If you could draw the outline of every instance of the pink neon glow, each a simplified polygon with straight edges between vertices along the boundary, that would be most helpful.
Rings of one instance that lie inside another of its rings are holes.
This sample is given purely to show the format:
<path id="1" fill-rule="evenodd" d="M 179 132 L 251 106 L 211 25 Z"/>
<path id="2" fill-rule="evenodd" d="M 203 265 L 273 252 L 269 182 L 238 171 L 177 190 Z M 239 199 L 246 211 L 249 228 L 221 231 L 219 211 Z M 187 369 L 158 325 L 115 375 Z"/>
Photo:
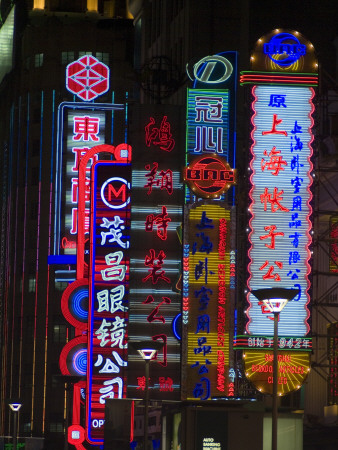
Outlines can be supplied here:
<path id="1" fill-rule="evenodd" d="M 97 154 L 104 152 L 114 155 L 117 162 L 130 162 L 132 157 L 132 149 L 130 145 L 123 143 L 115 147 L 107 144 L 98 145 L 93 147 L 81 158 L 79 166 L 78 212 L 77 259 L 77 278 L 79 279 L 84 277 L 85 271 L 84 253 L 85 245 L 85 223 L 84 219 L 86 215 L 85 210 L 86 185 L 85 185 L 87 166 L 90 159 L 97 160 Z"/>
<path id="2" fill-rule="evenodd" d="M 305 299 L 299 304 L 304 308 L 302 318 L 305 317 L 304 324 L 307 335 L 310 329 L 308 321 L 310 314 L 308 306 L 310 300 L 308 292 L 309 286 L 308 278 L 310 271 L 309 259 L 311 258 L 309 247 L 311 240 L 310 232 L 311 224 L 310 219 L 312 212 L 311 204 L 310 203 L 312 198 L 311 187 L 313 181 L 311 175 L 313 168 L 311 161 L 311 157 L 313 152 L 312 148 L 312 144 L 314 137 L 311 131 L 314 121 L 312 116 L 314 109 L 313 101 L 314 93 L 313 88 L 300 87 L 300 98 L 304 99 L 308 102 L 307 117 L 308 121 L 306 127 L 300 133 L 305 132 L 306 146 L 306 155 L 304 155 L 303 164 L 301 167 L 305 167 L 306 173 L 306 180 L 303 172 L 304 182 L 303 192 L 308 192 L 304 199 L 304 204 L 300 210 L 305 212 L 302 218 L 303 228 L 301 228 L 301 232 L 306 238 L 302 251 L 306 253 L 306 259 L 302 258 L 304 262 L 302 276 L 299 280 L 302 285 L 302 291 Z M 251 174 L 250 178 L 251 184 L 251 188 L 249 193 L 251 216 L 249 220 L 250 231 L 249 234 L 249 240 L 251 247 L 248 254 L 250 262 L 248 267 L 249 273 L 249 278 L 248 283 L 249 289 L 252 289 L 252 279 L 254 274 L 255 284 L 254 288 L 263 287 L 263 285 L 259 286 L 259 278 L 257 275 L 257 271 L 253 274 L 251 270 L 251 266 L 254 262 L 252 258 L 251 253 L 253 246 L 253 234 L 254 232 L 256 241 L 258 236 L 264 242 L 266 247 L 273 249 L 277 248 L 277 242 L 278 236 L 282 236 L 285 234 L 276 232 L 278 223 L 267 223 L 265 227 L 267 234 L 261 233 L 260 237 L 252 222 L 259 223 L 261 227 L 261 222 L 257 222 L 258 217 L 256 217 L 254 211 L 258 210 L 257 203 L 260 201 L 254 196 L 255 184 L 257 176 L 255 167 L 259 164 L 255 150 L 256 144 L 255 136 L 257 135 L 256 117 L 257 113 L 255 105 L 258 101 L 256 93 L 257 89 L 263 94 L 268 96 L 271 88 L 261 86 L 259 87 L 255 86 L 251 89 L 254 100 L 252 104 L 253 115 L 251 120 L 252 124 L 252 129 L 251 136 L 252 140 L 251 151 L 252 157 L 250 163 Z M 278 277 L 278 268 L 283 269 L 283 261 L 273 261 L 276 265 L 274 268 L 271 260 L 270 262 L 267 258 L 264 264 L 261 263 L 261 270 L 265 269 L 269 271 L 262 276 L 263 281 L 271 278 L 272 282 L 280 280 Z M 274 188 L 274 196 L 269 193 L 269 199 L 265 198 L 261 198 L 261 202 L 266 206 L 267 200 L 271 202 L 271 211 L 274 212 L 278 210 L 284 211 L 288 211 L 288 208 L 283 208 L 281 203 L 278 201 L 282 199 L 283 190 Z M 273 125 L 270 132 L 282 134 L 287 135 L 287 132 L 275 113 L 273 116 Z M 250 302 L 250 294 L 248 294 L 248 300 L 249 306 L 247 312 L 247 316 L 249 320 L 247 326 L 247 330 L 250 334 L 252 318 L 251 310 L 253 306 Z M 262 117 L 264 118 L 265 111 L 261 100 L 259 105 L 260 129 L 262 129 Z M 289 86 L 284 88 L 285 96 L 287 92 L 291 92 L 295 95 L 298 95 L 292 92 L 298 87 Z M 286 121 L 290 121 L 289 116 L 285 115 Z M 259 144 L 263 149 L 266 144 L 264 140 L 264 144 Z M 260 170 L 264 171 L 265 166 L 262 166 Z M 291 152 L 295 150 L 291 145 Z M 268 193 L 268 187 L 264 192 Z M 295 226 L 290 223 L 289 227 Z M 257 257 L 257 249 L 255 255 L 256 259 Z M 306 210 L 304 206 L 306 200 Z M 269 114 L 265 115 L 268 119 Z M 282 148 L 286 147 L 283 143 Z M 307 163 L 305 166 L 304 159 Z M 303 128 L 303 125 L 298 128 Z M 289 251 L 289 254 L 294 253 Z M 300 308 L 295 311 L 300 311 Z M 292 133 L 296 133 L 294 130 Z M 271 145 L 269 140 L 269 145 Z"/>

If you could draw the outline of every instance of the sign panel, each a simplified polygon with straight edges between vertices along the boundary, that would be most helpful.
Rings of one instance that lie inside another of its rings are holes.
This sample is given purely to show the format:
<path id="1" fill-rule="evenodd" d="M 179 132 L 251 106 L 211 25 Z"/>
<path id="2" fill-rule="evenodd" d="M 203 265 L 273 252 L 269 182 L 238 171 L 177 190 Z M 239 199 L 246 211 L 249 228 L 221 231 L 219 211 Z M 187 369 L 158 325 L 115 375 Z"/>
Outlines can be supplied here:
<path id="1" fill-rule="evenodd" d="M 310 252 L 309 247 L 311 240 L 310 232 L 312 224 L 310 218 L 312 211 L 310 203 L 312 198 L 310 187 L 312 183 L 311 143 L 313 139 L 312 128 L 313 122 L 312 115 L 314 108 L 313 102 L 314 92 L 312 88 L 300 86 L 271 86 L 264 85 L 253 87 L 252 92 L 254 99 L 252 106 L 254 113 L 252 119 L 253 127 L 252 136 L 253 144 L 251 148 L 252 158 L 250 166 L 251 170 L 250 211 L 252 216 L 249 222 L 251 230 L 249 234 L 250 247 L 249 252 L 249 290 L 274 287 L 283 287 L 299 289 L 301 293 L 283 309 L 279 322 L 279 334 L 283 336 L 305 336 L 309 331 L 308 319 L 310 314 L 308 307 L 309 295 Z M 251 334 L 273 336 L 273 315 L 249 292 L 248 299 L 250 305 L 247 311 L 248 320 L 247 331 Z"/>
<path id="2" fill-rule="evenodd" d="M 183 300 L 183 324 L 186 337 L 186 346 L 185 351 L 186 363 L 185 372 L 186 396 L 188 400 L 209 400 L 216 397 L 234 396 L 233 386 L 229 386 L 229 340 L 231 295 L 230 290 L 230 249 L 230 211 L 217 204 L 200 205 L 189 209 L 187 227 L 185 234 L 184 247 Z"/>
<path id="3" fill-rule="evenodd" d="M 278 352 L 278 381 L 277 394 L 281 396 L 299 389 L 310 371 L 310 356 L 309 352 L 286 352 Z M 246 376 L 256 387 L 259 391 L 265 394 L 272 394 L 273 390 L 273 351 L 247 350 L 243 355 Z"/>
<path id="4" fill-rule="evenodd" d="M 98 161 L 94 163 L 92 170 L 91 226 L 89 299 L 88 361 L 87 378 L 86 411 L 87 421 L 87 436 L 90 443 L 98 445 L 103 443 L 104 419 L 105 400 L 126 397 L 126 371 L 128 355 L 128 348 L 129 282 L 130 209 L 131 156 L 129 152 L 126 163 L 119 163 L 112 161 Z"/>
<path id="5" fill-rule="evenodd" d="M 133 253 L 132 268 L 129 336 L 130 340 L 147 341 L 158 341 L 164 345 L 150 365 L 150 377 L 149 381 L 150 399 L 180 400 L 181 314 L 180 278 L 181 274 L 181 231 L 183 192 L 179 172 L 183 162 L 180 143 L 180 110 L 176 107 L 152 106 L 133 113 L 139 112 L 138 118 L 134 118 L 134 147 L 132 209 L 132 249 Z M 143 397 L 145 388 L 144 363 L 138 354 L 129 349 L 128 396 L 134 398 Z"/>

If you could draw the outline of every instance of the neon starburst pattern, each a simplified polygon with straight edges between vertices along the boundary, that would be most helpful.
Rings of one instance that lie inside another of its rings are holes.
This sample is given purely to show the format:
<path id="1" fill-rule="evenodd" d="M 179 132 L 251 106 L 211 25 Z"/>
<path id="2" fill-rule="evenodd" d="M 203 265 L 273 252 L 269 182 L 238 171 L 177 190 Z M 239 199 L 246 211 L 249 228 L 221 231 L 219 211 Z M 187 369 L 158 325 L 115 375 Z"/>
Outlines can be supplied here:
<path id="1" fill-rule="evenodd" d="M 109 87 L 109 67 L 104 64 L 94 57 L 90 55 L 86 55 L 69 64 L 66 69 L 66 86 L 69 91 L 85 101 L 89 101 L 92 100 L 108 91 Z"/>

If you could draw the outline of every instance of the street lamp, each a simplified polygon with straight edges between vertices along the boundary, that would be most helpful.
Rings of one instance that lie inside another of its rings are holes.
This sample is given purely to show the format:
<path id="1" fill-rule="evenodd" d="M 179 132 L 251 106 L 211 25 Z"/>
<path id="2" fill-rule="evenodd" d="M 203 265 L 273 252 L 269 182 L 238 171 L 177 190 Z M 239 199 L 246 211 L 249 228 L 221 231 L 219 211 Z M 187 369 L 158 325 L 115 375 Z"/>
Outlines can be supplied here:
<path id="1" fill-rule="evenodd" d="M 278 328 L 279 314 L 287 304 L 290 301 L 299 294 L 299 289 L 275 288 L 267 288 L 265 289 L 261 289 L 251 290 L 251 293 L 260 301 L 264 304 L 269 311 L 273 313 L 274 317 L 274 334 L 273 357 L 273 395 L 272 418 L 272 450 L 277 450 L 278 414 L 277 399 L 278 377 Z"/>
<path id="2" fill-rule="evenodd" d="M 163 343 L 158 341 L 136 341 L 128 343 L 131 347 L 138 351 L 145 363 L 145 395 L 144 424 L 144 442 L 143 449 L 146 450 L 148 449 L 148 426 L 149 404 L 149 362 L 163 346 Z"/>
<path id="3" fill-rule="evenodd" d="M 23 404 L 18 401 L 11 401 L 11 403 L 9 403 L 9 407 L 10 407 L 14 414 L 14 421 L 13 440 L 13 450 L 17 450 L 17 429 L 18 417 L 19 411 L 22 405 Z"/>

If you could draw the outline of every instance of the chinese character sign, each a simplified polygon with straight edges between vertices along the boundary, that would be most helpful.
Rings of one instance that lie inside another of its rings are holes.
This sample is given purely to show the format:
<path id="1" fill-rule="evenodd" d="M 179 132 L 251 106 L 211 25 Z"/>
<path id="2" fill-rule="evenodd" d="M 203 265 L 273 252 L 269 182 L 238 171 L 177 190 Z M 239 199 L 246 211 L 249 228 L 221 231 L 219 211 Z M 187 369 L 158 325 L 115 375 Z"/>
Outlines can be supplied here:
<path id="1" fill-rule="evenodd" d="M 133 275 L 130 286 L 130 311 L 129 340 L 160 342 L 163 346 L 150 365 L 149 388 L 153 399 L 166 400 L 180 400 L 180 340 L 181 336 L 180 317 L 181 310 L 180 277 L 181 245 L 178 232 L 182 219 L 182 185 L 179 177 L 181 149 L 179 142 L 179 109 L 173 107 L 152 105 L 147 109 L 142 108 L 138 120 L 138 134 L 136 140 L 133 167 L 133 188 L 131 245 L 133 254 L 131 270 Z M 128 388 L 128 397 L 143 397 L 145 388 L 144 363 L 130 348 L 129 355 Z"/>
<path id="2" fill-rule="evenodd" d="M 231 233 L 230 220 L 230 211 L 214 203 L 189 209 L 189 218 L 184 240 L 184 265 L 183 296 L 183 315 L 184 335 L 186 340 L 185 383 L 186 398 L 190 400 L 209 400 L 214 397 L 225 397 L 229 395 L 229 354 L 230 294 L 230 237 Z M 184 286 L 188 278 L 188 287 Z"/>
<path id="3" fill-rule="evenodd" d="M 113 161 L 99 161 L 93 164 L 92 173 L 91 224 L 91 240 L 90 255 L 91 265 L 89 287 L 90 296 L 89 315 L 89 332 L 87 386 L 86 402 L 87 406 L 87 432 L 89 442 L 99 445 L 103 443 L 103 426 L 105 399 L 122 398 L 126 396 L 126 369 L 128 357 L 127 349 L 129 305 L 129 257 L 130 235 L 130 194 L 131 164 L 117 163 Z"/>
<path id="4" fill-rule="evenodd" d="M 68 112 L 67 150 L 65 167 L 66 171 L 64 179 L 65 193 L 65 227 L 63 235 L 61 239 L 61 250 L 66 254 L 76 254 L 76 244 L 78 217 L 79 183 L 78 173 L 80 161 L 92 147 L 105 143 L 105 113 L 92 111 L 82 112 Z M 85 188 L 85 200 L 86 204 L 84 221 L 85 223 L 85 232 L 89 237 L 90 207 L 90 165 L 98 159 L 98 155 L 94 155 L 93 159 L 88 163 L 86 171 Z"/>
<path id="5" fill-rule="evenodd" d="M 311 130 L 313 123 L 312 114 L 314 109 L 313 100 L 314 92 L 312 88 L 299 86 L 266 86 L 262 85 L 253 87 L 253 118 L 251 174 L 250 209 L 252 216 L 250 220 L 249 281 L 249 289 L 280 287 L 294 288 L 299 290 L 300 294 L 284 308 L 279 321 L 279 331 L 280 335 L 305 336 L 309 330 L 308 318 L 310 258 L 309 252 L 311 223 L 310 218 L 312 210 L 310 204 L 312 196 L 311 192 L 312 150 L 311 146 L 313 135 Z M 250 334 L 273 336 L 273 316 L 249 293 L 248 323 L 247 329 Z"/>

